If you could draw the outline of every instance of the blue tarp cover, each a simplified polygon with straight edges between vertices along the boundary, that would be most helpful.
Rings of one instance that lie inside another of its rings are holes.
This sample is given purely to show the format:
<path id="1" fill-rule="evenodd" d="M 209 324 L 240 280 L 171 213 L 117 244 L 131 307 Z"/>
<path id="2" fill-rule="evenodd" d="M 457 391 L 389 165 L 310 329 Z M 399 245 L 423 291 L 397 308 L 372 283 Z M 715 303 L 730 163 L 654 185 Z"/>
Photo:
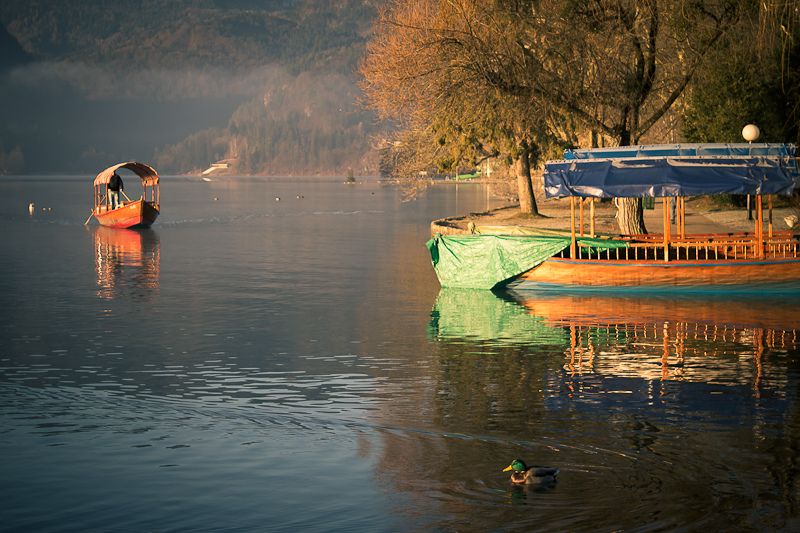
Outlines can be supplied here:
<path id="1" fill-rule="evenodd" d="M 624 197 L 645 197 L 690 196 L 718 194 L 791 194 L 798 178 L 794 161 L 788 157 L 776 156 L 656 156 L 638 157 L 633 156 L 625 158 L 599 159 L 590 158 L 555 161 L 546 163 L 544 175 L 545 192 L 547 197 L 556 198 L 570 196 L 607 198 Z"/>

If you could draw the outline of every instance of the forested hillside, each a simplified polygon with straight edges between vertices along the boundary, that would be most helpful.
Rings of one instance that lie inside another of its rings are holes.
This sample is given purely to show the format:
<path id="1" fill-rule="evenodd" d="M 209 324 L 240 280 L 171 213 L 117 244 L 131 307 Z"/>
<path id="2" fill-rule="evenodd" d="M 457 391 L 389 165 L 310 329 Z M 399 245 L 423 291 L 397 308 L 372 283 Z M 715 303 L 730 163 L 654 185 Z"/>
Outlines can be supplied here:
<path id="1" fill-rule="evenodd" d="M 262 95 L 242 104 L 233 114 L 226 127 L 206 129 L 190 136 L 183 141 L 158 152 L 157 161 L 159 167 L 196 170 L 197 161 L 215 160 L 232 158 L 236 160 L 235 168 L 251 173 L 271 175 L 292 175 L 314 173 L 343 173 L 350 169 L 363 173 L 375 172 L 375 158 L 368 144 L 374 117 L 356 104 L 357 96 L 351 79 L 334 73 L 318 74 L 307 72 L 296 76 L 278 75 L 283 81 L 270 84 L 271 88 Z"/>
<path id="2" fill-rule="evenodd" d="M 220 158 L 235 159 L 237 173 L 306 174 L 342 172 L 348 168 L 373 172 L 369 139 L 375 128 L 373 115 L 357 106 L 356 69 L 377 8 L 373 0 L 340 0 L 325 2 L 306 0 L 170 0 L 66 0 L 58 2 L 35 0 L 6 0 L 0 4 L 0 50 L 4 59 L 0 65 L 0 97 L 13 103 L 0 127 L 0 171 L 19 172 L 93 171 L 104 164 L 126 159 L 152 160 L 164 172 L 198 171 Z"/>

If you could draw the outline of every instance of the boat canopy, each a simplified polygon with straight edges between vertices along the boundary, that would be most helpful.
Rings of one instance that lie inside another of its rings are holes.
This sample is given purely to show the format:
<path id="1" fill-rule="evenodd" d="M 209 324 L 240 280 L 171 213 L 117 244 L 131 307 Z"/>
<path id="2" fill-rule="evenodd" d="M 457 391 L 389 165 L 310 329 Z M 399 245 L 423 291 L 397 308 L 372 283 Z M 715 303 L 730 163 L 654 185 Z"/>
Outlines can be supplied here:
<path id="1" fill-rule="evenodd" d="M 564 160 L 551 161 L 546 164 L 544 175 L 546 197 L 555 198 L 571 196 L 600 198 L 690 196 L 717 194 L 791 194 L 800 179 L 793 144 L 759 144 L 752 147 L 753 154 L 740 152 L 751 145 L 660 145 L 567 151 Z"/>
<path id="2" fill-rule="evenodd" d="M 141 178 L 142 186 L 154 186 L 159 183 L 159 177 L 155 169 L 143 163 L 135 162 L 124 162 L 107 168 L 98 174 L 94 181 L 94 186 L 97 187 L 103 185 L 107 185 L 112 175 L 118 170 L 122 168 L 128 169 L 136 174 Z"/>
<path id="3" fill-rule="evenodd" d="M 800 179 L 795 157 L 796 147 L 792 144 L 672 144 L 591 149 L 587 150 L 568 150 L 561 161 L 548 161 L 545 167 L 544 178 L 545 193 L 548 198 L 562 198 L 566 196 L 605 198 L 630 198 L 676 196 L 696 196 L 710 194 L 791 194 Z"/>
<path id="4" fill-rule="evenodd" d="M 571 196 L 608 198 L 621 197 L 646 197 L 691 196 L 715 194 L 792 194 L 797 176 L 781 158 L 771 157 L 732 158 L 728 157 L 663 157 L 661 158 L 633 159 L 582 160 L 547 162 L 544 177 L 546 196 L 557 198 Z"/>

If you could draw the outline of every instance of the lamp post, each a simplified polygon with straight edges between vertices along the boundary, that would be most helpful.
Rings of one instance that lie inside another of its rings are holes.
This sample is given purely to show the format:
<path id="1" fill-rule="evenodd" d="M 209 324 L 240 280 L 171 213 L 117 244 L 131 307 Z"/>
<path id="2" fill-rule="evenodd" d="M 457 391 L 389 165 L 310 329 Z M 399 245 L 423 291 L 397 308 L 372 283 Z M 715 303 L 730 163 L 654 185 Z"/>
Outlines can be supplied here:
<path id="1" fill-rule="evenodd" d="M 760 129 L 756 125 L 752 124 L 748 124 L 743 128 L 742 133 L 743 138 L 750 144 L 754 141 L 758 139 L 760 135 Z M 751 196 L 749 193 L 747 196 L 747 202 L 748 220 L 752 221 L 753 219 L 751 201 Z"/>
<path id="2" fill-rule="evenodd" d="M 760 129 L 756 125 L 752 124 L 748 124 L 743 128 L 742 133 L 743 138 L 750 143 L 758 139 L 760 135 Z"/>

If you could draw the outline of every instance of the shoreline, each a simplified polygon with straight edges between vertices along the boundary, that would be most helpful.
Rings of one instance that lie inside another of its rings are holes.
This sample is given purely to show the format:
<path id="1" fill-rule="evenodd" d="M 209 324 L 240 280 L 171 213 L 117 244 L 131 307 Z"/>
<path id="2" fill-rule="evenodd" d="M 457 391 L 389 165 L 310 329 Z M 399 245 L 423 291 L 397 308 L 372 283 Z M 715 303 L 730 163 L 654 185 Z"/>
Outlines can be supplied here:
<path id="1" fill-rule="evenodd" d="M 511 234 L 516 227 L 570 231 L 569 201 L 565 199 L 539 201 L 537 198 L 538 207 L 542 217 L 533 217 L 520 214 L 518 204 L 507 205 L 483 212 L 473 212 L 461 215 L 456 215 L 433 220 L 430 225 L 431 235 L 467 235 L 472 233 L 469 228 L 470 223 L 475 224 L 476 233 L 480 233 L 481 227 L 492 229 L 492 234 L 507 228 Z M 749 232 L 754 230 L 754 222 L 747 219 L 747 210 L 743 208 L 722 208 L 710 205 L 703 197 L 687 201 L 686 224 L 688 233 L 728 233 Z M 598 202 L 595 206 L 596 233 L 601 234 L 620 235 L 616 222 L 616 209 L 612 202 Z M 645 225 L 650 233 L 663 233 L 663 220 L 661 202 L 656 202 L 655 209 L 645 209 Z M 773 223 L 776 231 L 789 229 L 783 218 L 796 213 L 793 207 L 781 207 L 773 209 Z M 585 227 L 588 232 L 589 216 L 587 208 L 585 215 Z M 769 215 L 765 209 L 765 218 Z"/>

